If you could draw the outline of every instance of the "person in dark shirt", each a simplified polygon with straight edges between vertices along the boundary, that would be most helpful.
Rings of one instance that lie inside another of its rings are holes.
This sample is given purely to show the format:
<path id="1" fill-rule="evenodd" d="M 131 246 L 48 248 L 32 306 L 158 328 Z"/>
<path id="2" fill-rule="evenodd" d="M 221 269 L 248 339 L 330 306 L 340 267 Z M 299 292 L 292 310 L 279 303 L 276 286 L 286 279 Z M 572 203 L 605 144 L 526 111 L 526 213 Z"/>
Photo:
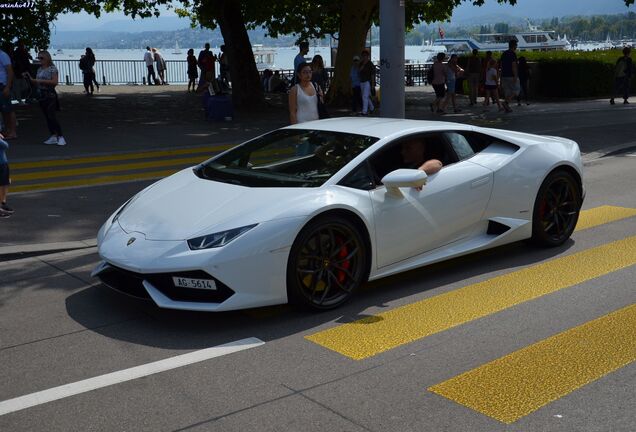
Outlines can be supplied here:
<path id="1" fill-rule="evenodd" d="M 371 87 L 373 83 L 375 72 L 375 67 L 371 61 L 369 52 L 365 49 L 361 54 L 361 61 L 359 69 L 360 85 L 362 96 L 362 115 L 368 115 L 369 112 L 373 112 L 375 108 L 371 98 Z"/>
<path id="2" fill-rule="evenodd" d="M 506 112 L 511 112 L 512 110 L 509 105 L 513 99 L 519 93 L 518 68 L 517 57 L 515 52 L 517 48 L 517 41 L 513 39 L 509 41 L 509 49 L 503 53 L 500 60 L 501 72 L 501 84 L 504 94 L 505 101 L 504 99 L 503 105 Z"/>
<path id="3" fill-rule="evenodd" d="M 527 105 L 529 105 L 528 98 L 528 85 L 530 77 L 530 70 L 526 59 L 524 56 L 520 56 L 518 63 L 518 68 L 520 88 L 520 92 L 517 98 L 518 106 L 521 106 L 522 95 Z"/>
<path id="4" fill-rule="evenodd" d="M 634 67 L 631 57 L 631 50 L 628 46 L 623 49 L 623 56 L 618 59 L 616 63 L 615 72 L 614 95 L 622 94 L 624 100 L 623 104 L 628 104 L 630 81 L 634 71 Z M 614 105 L 614 96 L 610 100 L 610 104 Z"/>

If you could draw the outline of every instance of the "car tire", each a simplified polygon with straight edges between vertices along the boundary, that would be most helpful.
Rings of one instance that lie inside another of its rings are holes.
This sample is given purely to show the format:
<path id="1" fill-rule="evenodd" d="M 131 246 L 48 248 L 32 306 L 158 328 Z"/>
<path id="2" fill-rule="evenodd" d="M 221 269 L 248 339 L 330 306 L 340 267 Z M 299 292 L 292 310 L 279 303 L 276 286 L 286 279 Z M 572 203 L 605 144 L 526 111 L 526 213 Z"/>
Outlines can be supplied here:
<path id="1" fill-rule="evenodd" d="M 538 192 L 533 211 L 532 242 L 542 247 L 554 247 L 562 245 L 571 235 L 577 224 L 582 203 L 581 187 L 575 178 L 565 170 L 558 170 L 551 173 L 543 182 Z"/>
<path id="2" fill-rule="evenodd" d="M 324 216 L 309 222 L 298 235 L 291 248 L 287 267 L 287 290 L 289 302 L 315 310 L 328 310 L 338 307 L 351 298 L 360 285 L 367 281 L 369 270 L 369 249 L 359 228 L 348 219 L 337 216 Z"/>

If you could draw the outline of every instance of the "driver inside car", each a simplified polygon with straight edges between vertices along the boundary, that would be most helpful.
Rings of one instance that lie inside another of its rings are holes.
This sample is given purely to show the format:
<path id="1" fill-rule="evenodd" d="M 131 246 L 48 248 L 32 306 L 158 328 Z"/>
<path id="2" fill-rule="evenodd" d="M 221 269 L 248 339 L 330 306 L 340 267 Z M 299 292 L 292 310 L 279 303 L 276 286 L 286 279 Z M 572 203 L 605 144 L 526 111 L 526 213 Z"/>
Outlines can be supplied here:
<path id="1" fill-rule="evenodd" d="M 439 159 L 427 158 L 426 153 L 426 144 L 423 140 L 416 138 L 411 138 L 401 144 L 401 155 L 406 168 L 417 169 L 424 171 L 429 176 L 440 171 L 443 165 Z"/>

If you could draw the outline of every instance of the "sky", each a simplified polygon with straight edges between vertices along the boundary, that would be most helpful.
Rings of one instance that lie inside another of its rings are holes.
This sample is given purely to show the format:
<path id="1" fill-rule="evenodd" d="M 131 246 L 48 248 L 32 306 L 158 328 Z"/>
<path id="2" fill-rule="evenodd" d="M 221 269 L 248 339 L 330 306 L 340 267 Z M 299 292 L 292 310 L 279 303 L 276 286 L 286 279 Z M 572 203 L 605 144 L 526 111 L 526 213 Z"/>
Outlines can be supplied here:
<path id="1" fill-rule="evenodd" d="M 583 15 L 624 13 L 629 11 L 636 12 L 636 6 L 626 7 L 623 0 L 518 0 L 516 6 L 502 5 L 495 0 L 486 0 L 483 7 L 475 7 L 469 2 L 464 3 L 456 9 L 453 15 L 453 20 L 463 20 L 489 14 L 507 14 L 520 17 L 535 18 L 550 18 L 556 16 L 560 17 L 568 15 L 579 14 Z M 189 19 L 178 19 L 173 10 L 161 8 L 161 19 L 133 20 L 122 13 L 103 14 L 99 19 L 85 13 L 75 14 L 66 14 L 59 17 L 54 24 L 53 31 L 108 30 L 128 31 L 171 30 L 188 27 Z M 167 20 L 163 18 L 171 18 Z"/>

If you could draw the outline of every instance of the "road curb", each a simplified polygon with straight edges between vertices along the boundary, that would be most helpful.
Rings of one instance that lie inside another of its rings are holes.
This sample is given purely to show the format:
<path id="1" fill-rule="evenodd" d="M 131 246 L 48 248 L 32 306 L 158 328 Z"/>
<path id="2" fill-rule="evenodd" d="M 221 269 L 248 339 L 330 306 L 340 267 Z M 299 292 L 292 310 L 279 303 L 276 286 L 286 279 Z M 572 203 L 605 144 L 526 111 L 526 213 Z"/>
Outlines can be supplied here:
<path id="1" fill-rule="evenodd" d="M 613 146 L 607 147 L 601 150 L 584 154 L 582 157 L 583 162 L 591 162 L 598 159 L 605 157 L 613 153 L 628 149 L 636 146 L 636 141 L 620 144 Z"/>
<path id="2" fill-rule="evenodd" d="M 73 250 L 95 247 L 97 244 L 96 238 L 83 240 L 75 241 L 33 244 L 16 245 L 0 247 L 0 261 L 10 261 L 28 257 Z"/>

